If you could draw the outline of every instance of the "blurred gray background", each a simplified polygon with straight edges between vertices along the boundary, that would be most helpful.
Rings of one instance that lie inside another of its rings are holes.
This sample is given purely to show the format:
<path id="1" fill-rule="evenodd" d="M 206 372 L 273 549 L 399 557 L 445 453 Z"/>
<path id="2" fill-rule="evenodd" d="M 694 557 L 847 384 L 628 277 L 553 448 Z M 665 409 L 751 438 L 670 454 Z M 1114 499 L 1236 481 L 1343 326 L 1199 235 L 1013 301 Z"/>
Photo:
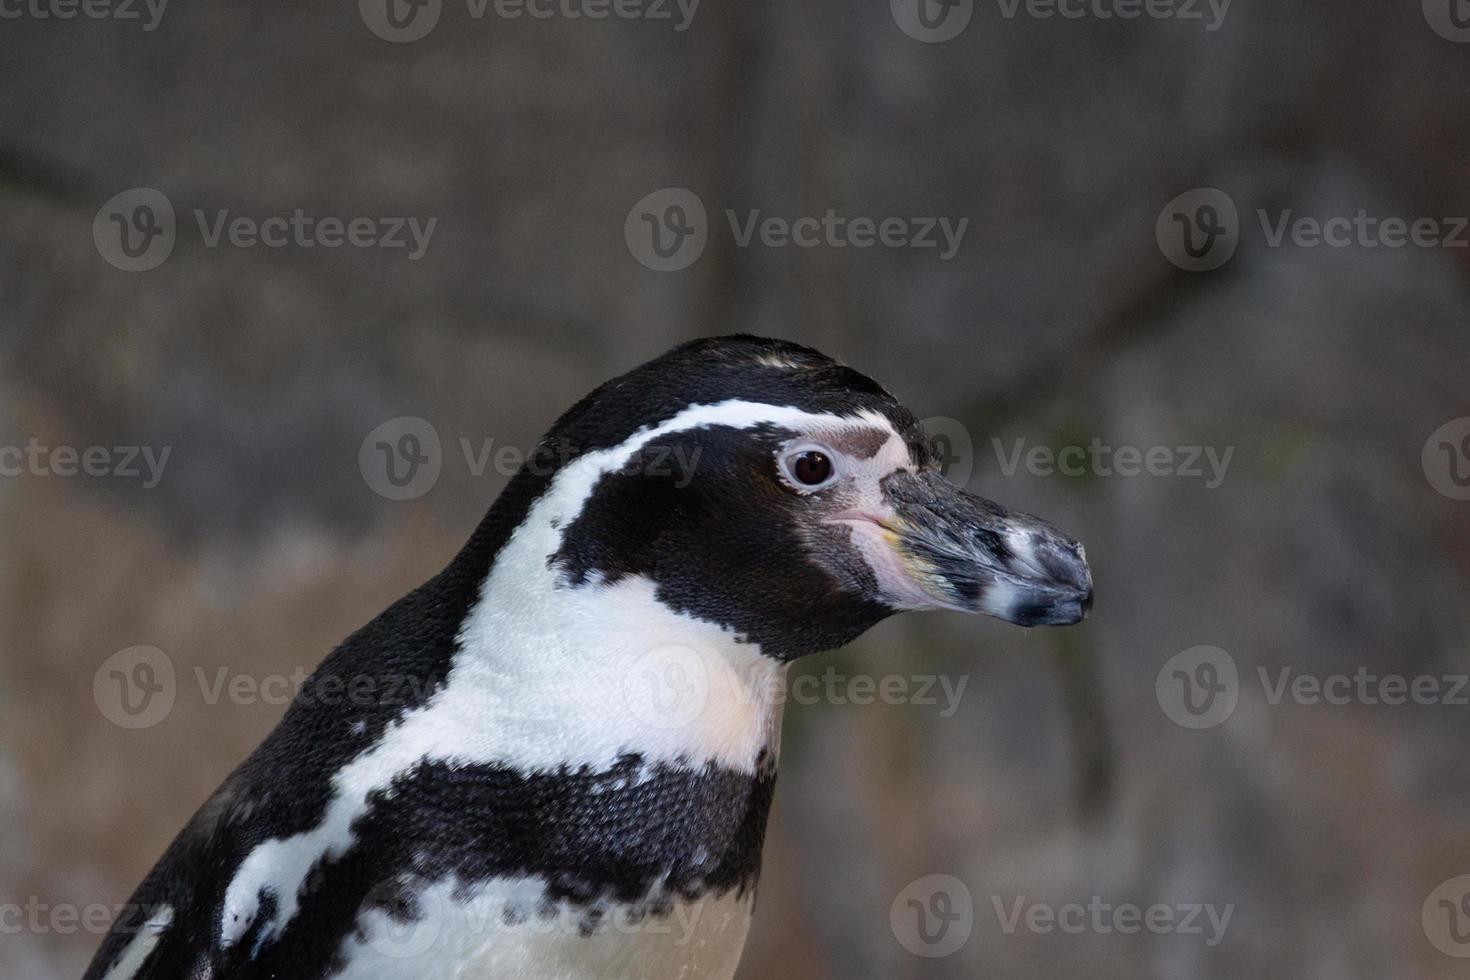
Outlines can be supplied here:
<path id="1" fill-rule="evenodd" d="M 747 330 L 813 344 L 880 379 L 921 415 L 937 416 L 970 489 L 1053 520 L 1087 542 L 1099 592 L 1092 618 L 1073 631 L 1031 631 L 946 613 L 889 620 L 851 648 L 799 667 L 819 677 L 937 677 L 966 685 L 956 707 L 824 697 L 789 708 L 781 776 L 744 977 L 1445 977 L 1470 975 L 1470 904 L 1459 906 L 1470 867 L 1470 709 L 1448 697 L 1395 705 L 1271 696 L 1279 676 L 1462 677 L 1470 667 L 1470 503 L 1456 498 L 1470 462 L 1470 384 L 1470 238 L 1391 247 L 1368 235 L 1312 246 L 1310 230 L 1271 244 L 1279 222 L 1359 215 L 1434 220 L 1443 239 L 1470 210 L 1470 36 L 1465 2 L 1241 1 L 1122 20 L 1109 0 L 1072 19 L 996 0 L 946 7 L 918 4 L 706 1 L 670 18 L 476 15 L 462 0 L 399 10 L 438 22 L 419 40 L 393 40 L 381 4 L 222 0 L 100 19 L 8 6 L 0 37 L 0 447 L 169 447 L 162 477 L 75 474 L 54 453 L 0 476 L 0 974 L 25 980 L 76 977 L 102 937 L 62 913 L 121 902 L 189 815 L 284 710 L 259 698 L 206 698 L 194 670 L 257 678 L 313 665 L 340 639 L 449 559 L 506 480 L 493 466 L 476 474 L 462 445 L 529 448 L 557 413 L 594 385 L 690 337 Z M 292 216 L 436 219 L 428 249 L 210 244 L 194 215 Z M 960 248 L 740 245 L 726 216 L 818 217 L 968 219 Z M 404 415 L 426 419 L 442 440 L 438 481 L 409 500 L 387 500 L 359 468 L 359 448 L 376 425 Z M 164 650 L 179 673 L 177 700 L 158 723 L 131 730 L 111 721 L 92 683 L 109 656 L 140 644 Z M 1223 480 L 1174 471 L 1127 476 L 1089 463 L 1078 476 L 1007 465 L 1015 448 L 1087 446 L 1230 450 Z M 705 250 L 683 270 L 659 271 L 640 262 L 637 203 L 663 188 L 687 188 L 704 207 Z M 1008 924 L 1016 907 L 1163 905 L 1177 927 L 1190 905 L 1230 911 L 1229 925 L 1120 932 L 1105 912 L 1076 931 Z M 1206 727 L 1179 725 L 1171 658 L 1201 645 L 1223 649 L 1238 672 Z M 138 187 L 163 194 L 176 212 L 174 248 L 155 268 L 127 272 L 106 229 L 135 219 Z M 932 874 L 950 875 L 951 951 L 918 939 L 905 902 Z M 1239 246 L 1217 269 L 1189 272 L 1180 232 L 1216 218 Z"/>

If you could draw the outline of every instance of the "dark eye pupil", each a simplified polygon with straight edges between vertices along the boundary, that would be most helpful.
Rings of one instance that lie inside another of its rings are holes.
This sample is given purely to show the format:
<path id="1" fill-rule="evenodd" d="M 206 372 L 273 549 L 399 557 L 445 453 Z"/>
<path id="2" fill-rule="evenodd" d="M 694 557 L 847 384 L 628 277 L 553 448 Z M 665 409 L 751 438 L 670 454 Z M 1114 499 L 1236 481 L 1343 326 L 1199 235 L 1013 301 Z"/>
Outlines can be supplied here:
<path id="1" fill-rule="evenodd" d="M 807 451 L 798 455 L 793 462 L 792 471 L 796 479 L 804 485 L 815 485 L 825 482 L 832 474 L 832 465 L 830 459 L 823 453 L 815 451 Z"/>

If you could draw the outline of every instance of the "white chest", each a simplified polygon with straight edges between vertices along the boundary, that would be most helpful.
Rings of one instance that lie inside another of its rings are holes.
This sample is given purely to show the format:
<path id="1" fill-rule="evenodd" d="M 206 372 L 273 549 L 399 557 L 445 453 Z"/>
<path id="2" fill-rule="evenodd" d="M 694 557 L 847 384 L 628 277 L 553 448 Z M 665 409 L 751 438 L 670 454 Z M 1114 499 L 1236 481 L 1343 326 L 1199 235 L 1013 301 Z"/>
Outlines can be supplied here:
<path id="1" fill-rule="evenodd" d="M 348 941 L 341 980 L 400 980 L 405 977 L 523 980 L 659 980 L 732 977 L 751 921 L 752 895 L 736 893 L 669 905 L 661 914 L 638 914 L 629 906 L 611 906 L 590 931 L 585 916 L 564 909 L 537 911 L 544 880 L 502 878 L 480 885 L 469 895 L 456 895 L 452 882 L 439 883 L 419 895 L 419 919 L 399 922 L 380 912 L 370 913 L 359 922 L 361 935 Z"/>

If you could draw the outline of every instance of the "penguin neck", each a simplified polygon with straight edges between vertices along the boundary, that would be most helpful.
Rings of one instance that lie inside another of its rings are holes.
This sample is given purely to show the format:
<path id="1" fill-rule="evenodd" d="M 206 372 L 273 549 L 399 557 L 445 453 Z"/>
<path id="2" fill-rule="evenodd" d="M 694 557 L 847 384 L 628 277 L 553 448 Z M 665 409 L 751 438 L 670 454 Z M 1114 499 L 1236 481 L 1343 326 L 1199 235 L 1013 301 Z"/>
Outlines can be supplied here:
<path id="1" fill-rule="evenodd" d="M 496 514 L 517 496 L 507 490 L 450 570 L 463 580 L 467 567 L 485 570 L 455 640 L 456 650 L 441 698 L 489 741 L 497 743 L 504 762 L 527 772 L 562 768 L 606 771 L 628 756 L 639 756 L 646 764 L 696 768 L 708 766 L 754 775 L 773 769 L 778 755 L 786 666 L 726 627 L 675 610 L 659 599 L 654 581 L 633 574 L 608 582 L 594 577 L 573 586 L 548 562 L 559 546 L 568 508 L 552 490 L 518 513 Z"/>
<path id="2" fill-rule="evenodd" d="M 638 755 L 647 763 L 699 767 L 709 764 L 750 774 L 774 764 L 778 750 L 786 667 L 720 627 L 672 611 L 657 600 L 653 583 L 639 576 L 569 589 L 530 588 L 521 574 L 500 575 L 497 564 L 459 634 L 459 651 L 445 692 L 472 691 L 482 706 L 481 722 L 505 742 L 509 762 L 523 769 L 588 766 L 599 772 L 627 755 Z"/>

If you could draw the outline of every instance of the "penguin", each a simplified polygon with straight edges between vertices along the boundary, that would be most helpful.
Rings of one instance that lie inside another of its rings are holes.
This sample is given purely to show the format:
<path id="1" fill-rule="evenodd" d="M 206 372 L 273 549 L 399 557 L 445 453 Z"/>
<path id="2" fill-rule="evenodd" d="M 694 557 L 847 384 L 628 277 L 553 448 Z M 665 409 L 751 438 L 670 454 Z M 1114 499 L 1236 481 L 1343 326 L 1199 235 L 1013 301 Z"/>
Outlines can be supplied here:
<path id="1" fill-rule="evenodd" d="M 565 980 L 733 976 L 749 928 L 778 761 L 783 677 L 792 660 L 842 646 L 894 612 L 939 608 L 983 613 L 1023 626 L 1076 624 L 1092 604 L 1092 580 L 1082 544 L 1041 519 L 1007 509 L 947 483 L 915 416 L 875 381 L 807 346 L 743 335 L 691 341 L 595 389 L 555 422 L 446 568 L 340 643 L 303 684 L 278 725 L 199 809 L 122 908 L 84 980 L 389 980 L 442 977 Z"/>

